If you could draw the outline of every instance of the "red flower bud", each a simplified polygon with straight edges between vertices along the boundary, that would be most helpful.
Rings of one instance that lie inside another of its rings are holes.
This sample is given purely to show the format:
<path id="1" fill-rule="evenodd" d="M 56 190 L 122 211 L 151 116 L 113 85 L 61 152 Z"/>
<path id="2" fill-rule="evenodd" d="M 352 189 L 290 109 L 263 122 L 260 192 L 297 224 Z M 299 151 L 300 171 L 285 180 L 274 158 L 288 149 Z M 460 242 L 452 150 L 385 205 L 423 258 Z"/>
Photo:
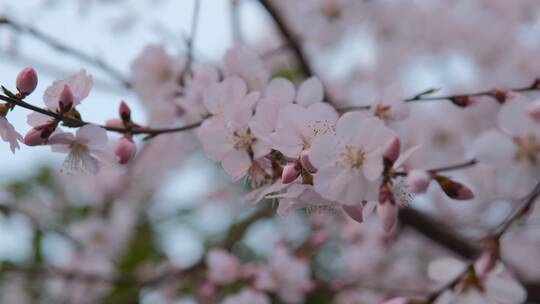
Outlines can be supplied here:
<path id="1" fill-rule="evenodd" d="M 386 143 L 383 149 L 383 157 L 389 160 L 392 164 L 398 159 L 400 152 L 400 141 L 398 137 L 394 137 Z"/>
<path id="2" fill-rule="evenodd" d="M 456 182 L 448 178 L 443 176 L 437 175 L 435 179 L 447 196 L 453 199 L 460 200 L 469 200 L 475 197 L 473 192 L 466 186 L 458 182 Z"/>
<path id="3" fill-rule="evenodd" d="M 119 106 L 119 115 L 123 122 L 126 123 L 131 121 L 131 111 L 129 107 L 125 101 L 121 101 L 120 105 Z"/>

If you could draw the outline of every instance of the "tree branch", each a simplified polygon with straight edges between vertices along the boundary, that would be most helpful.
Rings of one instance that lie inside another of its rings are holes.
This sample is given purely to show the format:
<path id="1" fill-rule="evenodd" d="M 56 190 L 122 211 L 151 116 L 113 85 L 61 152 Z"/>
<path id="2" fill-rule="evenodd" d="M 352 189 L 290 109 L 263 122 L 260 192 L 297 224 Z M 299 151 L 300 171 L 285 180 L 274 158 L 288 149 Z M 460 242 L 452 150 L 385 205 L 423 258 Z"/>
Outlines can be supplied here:
<path id="1" fill-rule="evenodd" d="M 6 25 L 21 33 L 25 33 L 46 44 L 60 52 L 67 54 L 83 62 L 85 62 L 102 70 L 121 83 L 124 87 L 129 88 L 131 87 L 131 83 L 117 70 L 98 57 L 94 57 L 74 48 L 69 46 L 50 36 L 30 26 L 21 24 L 5 16 L 0 16 L 0 25 Z"/>

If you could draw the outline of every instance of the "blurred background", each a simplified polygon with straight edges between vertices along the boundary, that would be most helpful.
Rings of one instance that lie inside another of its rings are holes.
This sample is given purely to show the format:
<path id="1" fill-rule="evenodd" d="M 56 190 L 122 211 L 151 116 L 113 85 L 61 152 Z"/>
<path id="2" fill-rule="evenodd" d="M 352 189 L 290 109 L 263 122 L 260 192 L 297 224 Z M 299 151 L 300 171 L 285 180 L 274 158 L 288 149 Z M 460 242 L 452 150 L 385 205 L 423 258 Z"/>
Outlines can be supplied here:
<path id="1" fill-rule="evenodd" d="M 237 223 L 258 213 L 233 251 L 244 261 L 256 261 L 270 254 L 276 241 L 285 241 L 298 248 L 321 227 L 338 235 L 313 254 L 313 274 L 321 280 L 331 281 L 349 265 L 357 265 L 341 282 L 375 284 L 344 300 L 313 294 L 305 303 L 377 303 L 386 295 L 376 286 L 401 284 L 415 295 L 431 286 L 425 279 L 425 264 L 433 257 L 450 253 L 405 228 L 403 235 L 388 237 L 374 223 L 361 228 L 335 219 L 341 215 L 321 210 L 298 211 L 287 217 L 268 216 L 269 201 L 264 206 L 248 207 L 242 199 L 248 186 L 239 182 L 233 186 L 220 167 L 204 157 L 191 133 L 137 142 L 140 153 L 136 167 L 107 169 L 97 177 L 72 177 L 59 173 L 65 155 L 52 153 L 49 147 L 24 147 L 12 155 L 5 144 L 1 154 L 0 185 L 0 260 L 5 270 L 0 276 L 0 303 L 131 303 L 198 303 L 194 295 L 199 283 L 143 288 L 135 291 L 125 286 L 78 286 L 60 278 L 43 280 L 35 279 L 43 270 L 34 265 L 51 265 L 73 270 L 84 269 L 106 275 L 121 272 L 153 275 L 171 267 L 184 268 L 199 264 L 206 251 L 234 235 Z M 397 83 L 403 88 L 402 98 L 433 88 L 440 94 L 482 91 L 493 88 L 507 89 L 530 84 L 540 73 L 540 14 L 540 1 L 514 1 L 383 1 L 327 0 L 297 1 L 273 0 L 300 38 L 317 74 L 324 79 L 328 92 L 339 105 L 368 105 L 388 87 Z M 42 0 L 22 1 L 0 0 L 0 14 L 22 25 L 33 27 L 66 45 L 103 61 L 131 80 L 131 64 L 148 44 L 161 44 L 173 56 L 187 51 L 194 15 L 196 0 Z M 24 67 L 33 66 L 39 74 L 38 90 L 26 101 L 42 106 L 42 93 L 52 82 L 85 68 L 94 78 L 94 90 L 78 108 L 85 120 L 100 123 L 116 116 L 118 103 L 123 99 L 130 105 L 134 121 L 157 126 L 155 113 L 135 93 L 100 68 L 76 58 L 8 25 L 0 25 L 0 84 L 14 89 L 16 74 Z M 274 74 L 298 80 L 298 70 L 266 10 L 255 0 L 201 0 L 194 46 L 195 62 L 220 66 L 224 53 L 238 42 L 258 52 Z M 415 105 L 411 119 L 402 124 L 407 147 L 422 144 L 425 148 L 413 157 L 409 166 L 430 168 L 471 158 L 470 144 L 481 131 L 495 126 L 498 103 L 482 100 L 472 108 L 460 109 L 448 102 L 435 105 Z M 511 201 L 493 193 L 494 186 L 487 182 L 482 168 L 454 174 L 471 185 L 478 194 L 474 202 L 451 202 L 432 186 L 426 195 L 415 197 L 409 204 L 451 226 L 473 240 L 494 225 L 511 210 Z M 537 226 L 540 215 L 536 215 L 506 242 L 523 245 L 508 258 L 526 279 L 540 280 L 540 240 Z M 27 133 L 26 110 L 18 109 L 9 114 L 9 120 L 21 134 Z M 87 256 L 95 251 L 115 257 L 113 265 Z M 364 233 L 363 244 L 345 240 L 348 233 Z M 81 254 L 80 242 L 96 247 Z M 518 261 L 535 257 L 526 266 Z M 389 273 L 373 279 L 383 269 Z M 181 117 L 174 123 L 181 125 L 186 122 Z M 62 294 L 71 287 L 73 296 Z M 112 143 L 119 136 L 109 134 Z M 373 243 L 366 235 L 377 236 Z M 99 215 L 110 212 L 105 220 Z"/>

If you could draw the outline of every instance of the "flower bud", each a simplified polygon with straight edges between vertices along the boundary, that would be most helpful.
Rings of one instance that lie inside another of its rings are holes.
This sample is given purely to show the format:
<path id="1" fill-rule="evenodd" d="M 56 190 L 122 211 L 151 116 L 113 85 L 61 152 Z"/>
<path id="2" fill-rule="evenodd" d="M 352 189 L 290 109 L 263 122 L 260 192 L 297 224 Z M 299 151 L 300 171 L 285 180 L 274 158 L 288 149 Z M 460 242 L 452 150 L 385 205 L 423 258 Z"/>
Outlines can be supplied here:
<path id="1" fill-rule="evenodd" d="M 383 149 L 383 157 L 387 159 L 392 163 L 393 163 L 398 159 L 400 152 L 400 141 L 398 137 L 394 137 L 386 143 Z"/>
<path id="2" fill-rule="evenodd" d="M 300 172 L 300 167 L 299 169 L 298 163 L 294 162 L 288 164 L 284 166 L 282 174 L 282 183 L 287 184 L 293 182 L 299 176 Z"/>
<path id="3" fill-rule="evenodd" d="M 533 119 L 535 122 L 540 123 L 540 102 L 535 102 L 531 104 L 526 108 L 527 113 L 531 119 Z"/>
<path id="4" fill-rule="evenodd" d="M 462 95 L 464 96 L 456 96 L 450 99 L 451 102 L 455 105 L 461 107 L 467 107 L 473 104 L 474 102 L 474 98 L 470 96 Z"/>
<path id="5" fill-rule="evenodd" d="M 478 269 L 480 275 L 486 274 L 490 272 L 494 269 L 498 262 L 500 258 L 500 244 L 498 239 L 493 237 L 488 237 L 485 242 L 484 249 L 481 255 L 476 262 L 476 269 Z"/>
<path id="6" fill-rule="evenodd" d="M 385 201 L 378 204 L 377 207 L 377 214 L 381 222 L 383 228 L 386 233 L 391 232 L 395 226 L 397 222 L 398 212 L 398 207 L 394 204 L 389 201 Z"/>
<path id="7" fill-rule="evenodd" d="M 490 95 L 494 98 L 500 103 L 502 104 L 506 102 L 508 100 L 509 96 L 508 92 L 497 89 L 493 89 L 492 91 L 491 89 Z"/>
<path id="8" fill-rule="evenodd" d="M 406 180 L 409 190 L 414 193 L 425 193 L 428 187 L 431 180 L 431 175 L 427 172 L 423 170 L 415 169 L 416 170 L 411 170 L 407 175 Z"/>
<path id="9" fill-rule="evenodd" d="M 119 139 L 116 145 L 114 152 L 118 162 L 121 164 L 125 164 L 131 160 L 135 154 L 136 152 L 136 147 L 133 141 L 132 140 L 131 136 L 126 135 Z"/>
<path id="10" fill-rule="evenodd" d="M 348 216 L 349 216 L 354 220 L 360 223 L 363 222 L 363 203 L 357 203 L 359 204 L 351 205 L 343 205 L 342 208 Z"/>
<path id="11" fill-rule="evenodd" d="M 306 150 L 303 150 L 300 155 L 300 162 L 303 168 L 308 171 L 308 172 L 313 174 L 317 172 L 317 168 L 315 168 L 312 164 L 309 159 L 310 152 Z"/>
<path id="12" fill-rule="evenodd" d="M 64 85 L 59 96 L 59 107 L 61 112 L 64 113 L 68 112 L 72 108 L 74 100 L 72 92 L 69 86 L 67 84 L 65 85 Z"/>
<path id="13" fill-rule="evenodd" d="M 30 67 L 26 67 L 28 68 L 23 69 L 18 75 L 16 79 L 16 85 L 17 89 L 20 93 L 24 95 L 28 95 L 32 93 L 35 89 L 37 87 L 38 79 L 37 75 L 34 69 Z"/>
<path id="14" fill-rule="evenodd" d="M 39 127 L 35 127 L 30 130 L 24 137 L 23 141 L 25 145 L 30 146 L 37 146 L 42 144 L 46 141 L 48 137 L 43 137 L 43 129 Z"/>
<path id="15" fill-rule="evenodd" d="M 458 182 L 456 182 L 448 178 L 443 176 L 437 175 L 435 179 L 447 196 L 453 199 L 460 200 L 469 200 L 474 198 L 474 193 L 466 186 Z"/>
<path id="16" fill-rule="evenodd" d="M 121 101 L 120 105 L 119 106 L 119 115 L 123 122 L 126 123 L 131 121 L 131 111 L 129 107 L 125 101 Z"/>

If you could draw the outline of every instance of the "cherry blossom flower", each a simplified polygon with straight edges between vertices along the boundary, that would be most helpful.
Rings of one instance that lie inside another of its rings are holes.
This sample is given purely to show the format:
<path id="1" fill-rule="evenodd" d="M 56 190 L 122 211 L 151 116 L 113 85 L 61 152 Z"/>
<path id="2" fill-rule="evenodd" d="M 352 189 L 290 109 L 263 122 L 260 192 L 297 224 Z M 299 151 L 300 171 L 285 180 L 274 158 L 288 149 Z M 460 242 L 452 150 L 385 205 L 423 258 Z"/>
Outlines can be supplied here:
<path id="1" fill-rule="evenodd" d="M 72 96 L 73 103 L 73 107 L 77 106 L 84 99 L 88 96 L 93 85 L 93 81 L 92 76 L 87 74 L 86 70 L 82 69 L 76 74 L 71 75 L 61 80 L 57 80 L 45 90 L 43 97 L 46 107 L 55 112 L 59 110 L 60 105 L 59 105 L 64 88 L 67 85 Z"/>
<path id="2" fill-rule="evenodd" d="M 21 134 L 17 132 L 11 123 L 4 117 L 0 116 L 0 135 L 3 141 L 10 143 L 9 144 L 11 150 L 14 154 L 16 149 L 20 149 L 18 142 L 21 141 L 22 143 L 23 139 L 23 138 Z"/>
<path id="3" fill-rule="evenodd" d="M 436 302 L 438 304 L 455 303 L 496 304 L 514 304 L 523 303 L 526 299 L 526 290 L 511 276 L 506 271 L 500 263 L 495 269 L 485 274 L 478 270 L 477 264 L 475 267 L 475 272 L 466 272 L 464 275 L 470 279 L 463 279 L 455 288 L 444 293 Z M 431 279 L 443 284 L 448 283 L 464 272 L 466 265 L 461 261 L 451 258 L 441 258 L 430 263 L 428 267 L 428 275 Z"/>
<path id="4" fill-rule="evenodd" d="M 84 173 L 97 174 L 100 168 L 100 162 L 99 158 L 104 156 L 104 150 L 107 143 L 107 135 L 104 129 L 96 125 L 86 125 L 77 130 L 76 135 L 69 133 L 59 133 L 54 135 L 49 139 L 49 143 L 53 152 L 65 153 L 69 154 L 64 161 L 63 170 L 69 174 Z"/>
<path id="5" fill-rule="evenodd" d="M 388 124 L 390 124 L 404 119 L 408 117 L 410 112 L 409 107 L 403 99 L 401 86 L 393 85 L 385 89 L 381 95 L 377 98 L 373 104 L 370 109 L 374 116 L 378 117 L 383 120 Z"/>
<path id="6" fill-rule="evenodd" d="M 291 256 L 287 249 L 282 246 L 276 246 L 267 264 L 260 266 L 256 274 L 255 285 L 257 289 L 276 292 L 285 303 L 302 303 L 304 298 L 305 293 L 313 288 L 313 283 L 310 278 L 310 269 L 306 260 L 301 259 Z"/>
<path id="7" fill-rule="evenodd" d="M 522 195 L 531 189 L 535 181 L 538 181 L 540 177 L 540 129 L 535 121 L 528 115 L 526 109 L 529 103 L 526 97 L 522 96 L 518 96 L 507 101 L 502 107 L 498 115 L 498 125 L 502 131 L 491 130 L 487 131 L 477 139 L 474 146 L 477 158 L 481 161 L 491 166 L 497 170 L 496 176 L 500 181 L 500 188 L 504 193 L 513 194 L 518 196 Z"/>
<path id="8" fill-rule="evenodd" d="M 133 89 L 144 102 L 144 106 L 152 106 L 150 103 L 158 102 L 172 98 L 180 89 L 180 77 L 184 68 L 187 59 L 185 55 L 180 55 L 176 57 L 170 56 L 162 45 L 156 45 L 152 44 L 145 47 L 141 54 L 134 60 L 131 66 Z"/>
<path id="9" fill-rule="evenodd" d="M 227 296 L 220 304 L 269 304 L 271 303 L 268 297 L 264 293 L 258 292 L 252 289 L 244 288 L 239 293 Z"/>
<path id="10" fill-rule="evenodd" d="M 279 113 L 274 133 L 270 136 L 273 148 L 279 151 L 288 157 L 295 159 L 299 157 L 302 151 L 310 149 L 316 137 L 331 133 L 333 133 L 338 116 L 335 110 L 327 104 L 318 102 L 313 104 L 306 108 L 300 105 L 294 104 L 289 105 L 283 108 Z"/>
<path id="11" fill-rule="evenodd" d="M 385 126 L 383 121 L 377 118 L 368 116 L 361 112 L 350 112 L 345 114 L 337 121 L 335 134 L 329 134 L 316 138 L 312 146 L 310 160 L 318 170 L 314 177 L 314 188 L 324 198 L 346 205 L 353 205 L 365 201 L 375 200 L 383 167 L 382 148 L 394 136 L 392 131 Z"/>
<path id="12" fill-rule="evenodd" d="M 261 91 L 267 84 L 270 74 L 257 54 L 245 47 L 241 46 L 234 47 L 236 48 L 228 50 L 223 59 L 223 66 L 225 78 L 236 76 L 242 78 L 246 83 L 250 91 L 254 90 Z"/>
<path id="13" fill-rule="evenodd" d="M 197 134 L 209 158 L 216 161 L 220 161 L 225 171 L 236 181 L 247 174 L 252 164 L 252 159 L 256 159 L 270 152 L 270 148 L 262 141 L 256 139 L 250 131 L 248 124 L 253 115 L 253 110 L 260 96 L 258 92 L 247 93 L 247 88 L 243 80 L 236 77 L 226 79 L 212 88 L 205 97 L 205 104 L 210 113 L 215 114 L 210 118 L 205 120 L 198 130 Z"/>
<path id="14" fill-rule="evenodd" d="M 209 272 L 208 276 L 211 281 L 217 284 L 226 284 L 234 282 L 239 276 L 240 272 L 240 267 L 239 262 L 236 257 L 232 255 L 226 251 L 222 249 L 211 249 L 207 254 L 206 258 L 206 262 Z"/>

